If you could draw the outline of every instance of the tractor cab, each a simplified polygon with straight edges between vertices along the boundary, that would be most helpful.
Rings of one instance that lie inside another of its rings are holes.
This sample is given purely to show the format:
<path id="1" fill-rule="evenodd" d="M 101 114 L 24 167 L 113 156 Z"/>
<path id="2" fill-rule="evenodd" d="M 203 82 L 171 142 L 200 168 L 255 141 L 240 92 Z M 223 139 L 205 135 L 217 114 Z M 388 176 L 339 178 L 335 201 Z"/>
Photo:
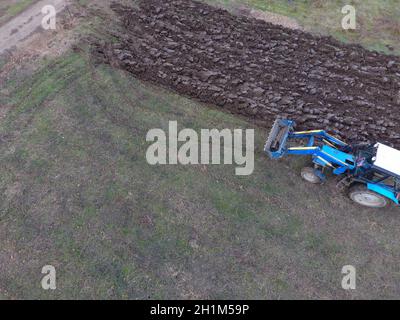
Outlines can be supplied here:
<path id="1" fill-rule="evenodd" d="M 356 173 L 360 173 L 363 171 L 370 174 L 374 173 L 379 176 L 383 176 L 392 177 L 396 181 L 400 180 L 400 151 L 380 143 L 374 144 L 361 147 L 357 146 L 352 148 L 352 153 L 355 154 L 356 164 Z"/>
<path id="2" fill-rule="evenodd" d="M 357 167 L 354 176 L 353 181 L 361 182 L 366 184 L 367 188 L 390 199 L 397 204 L 399 204 L 400 196 L 400 151 L 390 147 L 381 143 L 378 143 L 359 150 L 357 151 Z"/>
<path id="3" fill-rule="evenodd" d="M 400 178 L 400 151 L 385 145 L 381 143 L 377 143 L 374 147 L 376 151 L 375 155 L 372 159 L 373 167 L 394 177 L 398 179 Z"/>

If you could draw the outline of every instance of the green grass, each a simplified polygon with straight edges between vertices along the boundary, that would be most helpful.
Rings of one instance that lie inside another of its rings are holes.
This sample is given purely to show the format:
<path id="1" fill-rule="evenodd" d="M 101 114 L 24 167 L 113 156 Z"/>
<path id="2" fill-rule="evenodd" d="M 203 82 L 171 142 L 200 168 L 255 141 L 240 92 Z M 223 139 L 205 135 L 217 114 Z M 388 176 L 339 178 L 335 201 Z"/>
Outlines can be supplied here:
<path id="1" fill-rule="evenodd" d="M 78 4 L 82 6 L 87 6 L 88 2 L 88 0 L 78 0 Z"/>
<path id="2" fill-rule="evenodd" d="M 2 3 L 0 3 L 0 26 L 9 20 L 17 15 L 22 12 L 32 4 L 38 0 L 5 0 L 7 1 L 2 1 Z"/>
<path id="3" fill-rule="evenodd" d="M 0 97 L 0 103 L 13 106 L 0 125 L 0 136 L 4 141 L 0 146 L 0 237 L 5 257 L 13 257 L 2 262 L 3 271 L 0 277 L 1 296 L 7 298 L 259 298 L 364 298 L 380 296 L 396 297 L 395 287 L 381 287 L 381 276 L 395 284 L 398 280 L 396 249 L 399 245 L 396 235 L 399 227 L 398 212 L 393 208 L 377 216 L 373 210 L 360 210 L 342 196 L 334 193 L 332 186 L 316 187 L 303 184 L 297 173 L 304 160 L 270 162 L 262 152 L 265 130 L 256 127 L 256 161 L 253 175 L 246 177 L 235 176 L 233 166 L 149 166 L 145 160 L 147 131 L 152 128 L 167 128 L 169 120 L 177 120 L 180 128 L 249 128 L 254 127 L 244 120 L 147 84 L 108 66 L 91 67 L 85 54 L 70 53 L 56 61 L 50 61 L 28 79 L 10 81 L 7 86 L 9 97 Z M 353 264 L 360 268 L 364 282 L 356 292 L 349 294 L 340 288 L 340 270 L 344 264 Z M 58 289 L 52 293 L 40 289 L 41 267 L 51 263 L 57 268 Z M 380 266 L 385 260 L 385 270 Z"/>
<path id="4" fill-rule="evenodd" d="M 400 7 L 397 0 L 389 0 L 385 1 L 375 0 L 353 0 L 349 1 L 339 0 L 324 1 L 322 0 L 294 0 L 292 1 L 278 0 L 204 0 L 212 4 L 221 4 L 226 7 L 233 9 L 239 5 L 243 4 L 256 9 L 272 12 L 294 18 L 307 30 L 313 32 L 332 36 L 341 41 L 348 42 L 359 43 L 369 49 L 391 54 L 400 54 L 400 45 L 398 40 L 400 37 Z M 357 29 L 352 31 L 343 30 L 341 26 L 341 22 L 344 15 L 341 12 L 342 7 L 348 4 L 353 5 L 356 9 L 357 25 Z M 388 46 L 394 47 L 393 51 L 389 50 Z"/>
<path id="5" fill-rule="evenodd" d="M 18 14 L 24 10 L 31 4 L 35 1 L 33 0 L 20 0 L 15 4 L 7 8 L 7 9 L 6 13 L 10 16 L 14 16 Z"/>

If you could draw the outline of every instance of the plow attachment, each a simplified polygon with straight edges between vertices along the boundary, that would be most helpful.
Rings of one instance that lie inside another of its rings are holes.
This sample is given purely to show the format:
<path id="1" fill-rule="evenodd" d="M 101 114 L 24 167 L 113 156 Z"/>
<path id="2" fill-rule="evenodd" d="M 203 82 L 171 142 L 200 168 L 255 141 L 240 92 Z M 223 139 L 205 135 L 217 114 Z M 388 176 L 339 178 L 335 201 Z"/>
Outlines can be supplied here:
<path id="1" fill-rule="evenodd" d="M 282 119 L 277 119 L 274 123 L 265 145 L 264 150 L 271 158 L 280 158 L 284 154 L 287 140 L 296 122 L 290 120 Z"/>

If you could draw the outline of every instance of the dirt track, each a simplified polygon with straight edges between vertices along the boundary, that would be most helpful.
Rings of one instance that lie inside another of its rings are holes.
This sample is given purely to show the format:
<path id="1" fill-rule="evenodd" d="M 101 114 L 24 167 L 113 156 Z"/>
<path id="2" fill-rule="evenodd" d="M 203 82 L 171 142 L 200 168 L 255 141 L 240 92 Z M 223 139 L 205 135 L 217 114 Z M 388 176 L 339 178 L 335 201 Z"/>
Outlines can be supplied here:
<path id="1" fill-rule="evenodd" d="M 0 54 L 4 53 L 7 50 L 11 49 L 15 46 L 17 46 L 24 40 L 41 27 L 41 22 L 44 16 L 41 11 L 44 6 L 49 5 L 53 5 L 58 13 L 65 8 L 67 0 L 43 0 L 36 3 L 4 25 L 0 27 Z"/>
<path id="2" fill-rule="evenodd" d="M 291 30 L 259 20 L 235 16 L 221 9 L 217 9 L 201 3 L 185 0 L 171 0 L 167 1 L 147 0 L 141 2 L 139 10 L 116 5 L 112 8 L 121 16 L 122 33 L 118 35 L 119 40 L 116 44 L 96 47 L 96 52 L 108 62 L 116 64 L 139 77 L 168 87 L 178 92 L 224 108 L 232 112 L 263 120 L 267 128 L 276 115 L 285 116 L 296 120 L 300 128 L 324 128 L 350 140 L 374 141 L 378 140 L 399 146 L 400 130 L 398 119 L 400 108 L 400 58 L 368 51 L 357 45 L 345 45 L 326 37 L 316 37 L 298 30 Z"/>

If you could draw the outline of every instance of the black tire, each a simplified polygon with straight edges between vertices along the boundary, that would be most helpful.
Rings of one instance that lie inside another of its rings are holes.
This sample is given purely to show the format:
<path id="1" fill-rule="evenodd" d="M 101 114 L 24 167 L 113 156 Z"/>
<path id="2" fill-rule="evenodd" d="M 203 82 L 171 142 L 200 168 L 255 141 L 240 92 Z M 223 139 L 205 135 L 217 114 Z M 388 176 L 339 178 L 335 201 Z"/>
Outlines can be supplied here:
<path id="1" fill-rule="evenodd" d="M 362 184 L 357 184 L 349 188 L 349 198 L 356 203 L 362 206 L 373 208 L 381 208 L 388 207 L 389 203 L 388 199 L 383 196 L 376 193 L 368 189 L 366 185 Z"/>
<path id="2" fill-rule="evenodd" d="M 311 167 L 304 167 L 301 171 L 301 175 L 304 180 L 310 183 L 317 184 L 323 183 L 320 177 L 315 173 L 315 169 Z"/>

